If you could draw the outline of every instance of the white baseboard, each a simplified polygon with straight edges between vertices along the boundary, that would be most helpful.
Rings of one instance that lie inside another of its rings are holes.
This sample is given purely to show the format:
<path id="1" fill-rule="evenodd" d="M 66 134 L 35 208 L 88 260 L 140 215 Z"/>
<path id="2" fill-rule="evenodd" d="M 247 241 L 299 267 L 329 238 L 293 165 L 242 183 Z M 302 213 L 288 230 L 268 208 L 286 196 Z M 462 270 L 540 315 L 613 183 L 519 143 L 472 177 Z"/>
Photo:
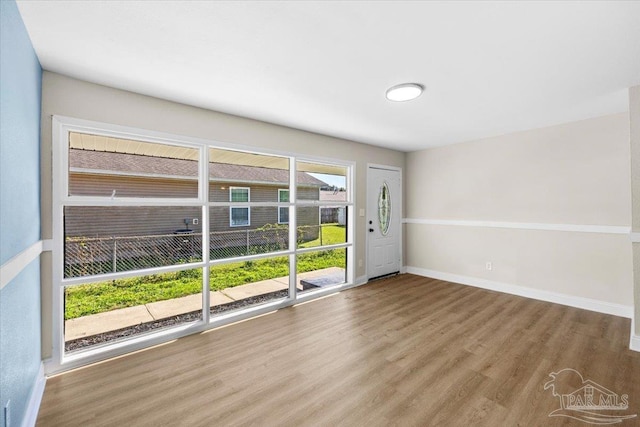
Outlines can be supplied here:
<path id="1" fill-rule="evenodd" d="M 633 306 L 628 306 L 587 298 L 563 294 L 555 292 L 537 289 L 473 277 L 407 266 L 406 269 L 407 273 L 433 278 L 466 285 L 525 297 L 559 304 L 588 310 L 628 318 L 633 318 Z"/>
<path id="2" fill-rule="evenodd" d="M 630 349 L 635 351 L 640 352 L 640 335 L 634 335 L 632 332 L 630 340 Z"/>
<path id="3" fill-rule="evenodd" d="M 26 412 L 21 425 L 23 427 L 33 427 L 35 426 L 43 394 L 45 389 L 46 379 L 44 372 L 44 364 L 41 362 L 39 370 L 32 388 L 27 407 Z"/>

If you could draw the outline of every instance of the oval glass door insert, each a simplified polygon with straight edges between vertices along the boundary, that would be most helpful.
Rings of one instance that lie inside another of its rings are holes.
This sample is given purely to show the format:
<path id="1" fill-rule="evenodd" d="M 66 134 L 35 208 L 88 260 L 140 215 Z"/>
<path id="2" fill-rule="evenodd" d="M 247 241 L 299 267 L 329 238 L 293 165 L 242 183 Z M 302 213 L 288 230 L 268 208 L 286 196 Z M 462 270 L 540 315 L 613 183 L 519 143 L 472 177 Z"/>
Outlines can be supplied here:
<path id="1" fill-rule="evenodd" d="M 391 216 L 391 201 L 390 197 L 389 188 L 386 180 L 382 185 L 380 189 L 378 200 L 378 213 L 379 227 L 382 235 L 385 236 L 387 235 L 389 229 Z"/>

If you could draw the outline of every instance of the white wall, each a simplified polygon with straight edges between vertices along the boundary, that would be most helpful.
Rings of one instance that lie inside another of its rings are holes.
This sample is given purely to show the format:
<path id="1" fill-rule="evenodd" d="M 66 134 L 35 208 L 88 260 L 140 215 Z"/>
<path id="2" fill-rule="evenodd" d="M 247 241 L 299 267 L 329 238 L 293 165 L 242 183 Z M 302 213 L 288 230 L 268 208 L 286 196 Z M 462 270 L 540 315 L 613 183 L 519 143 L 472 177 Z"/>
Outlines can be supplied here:
<path id="1" fill-rule="evenodd" d="M 356 161 L 356 211 L 366 208 L 366 163 L 374 163 L 404 167 L 404 153 L 239 117 L 198 108 L 85 82 L 47 71 L 43 75 L 42 116 L 42 238 L 49 239 L 52 235 L 51 210 L 51 115 L 59 115 L 206 139 L 286 152 Z M 51 298 L 50 257 L 44 256 L 43 261 L 43 354 L 49 356 L 51 348 Z M 365 246 L 365 217 L 356 217 L 356 260 L 363 259 L 363 267 L 356 267 L 356 276 L 364 276 L 366 271 Z"/>
<path id="2" fill-rule="evenodd" d="M 407 154 L 406 185 L 406 264 L 409 269 L 429 274 L 436 272 L 465 277 L 470 282 L 487 281 L 547 292 L 594 300 L 630 316 L 633 305 L 632 253 L 628 235 L 631 219 L 629 116 L 624 113 L 411 153 Z M 492 262 L 492 270 L 486 270 L 486 262 Z"/>

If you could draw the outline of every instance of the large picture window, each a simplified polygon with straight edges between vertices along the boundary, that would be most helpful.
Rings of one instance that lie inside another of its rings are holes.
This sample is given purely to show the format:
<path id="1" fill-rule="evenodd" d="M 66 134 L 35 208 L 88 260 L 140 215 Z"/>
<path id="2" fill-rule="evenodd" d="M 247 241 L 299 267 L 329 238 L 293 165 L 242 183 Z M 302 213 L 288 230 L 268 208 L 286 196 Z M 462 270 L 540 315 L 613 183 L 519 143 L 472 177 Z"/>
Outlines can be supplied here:
<path id="1" fill-rule="evenodd" d="M 53 310 L 54 371 L 73 367 L 162 341 L 291 305 L 354 284 L 353 235 L 350 225 L 353 164 L 340 161 L 319 161 L 290 153 L 279 154 L 252 152 L 201 140 L 106 125 L 81 120 L 54 118 L 54 191 Z"/>

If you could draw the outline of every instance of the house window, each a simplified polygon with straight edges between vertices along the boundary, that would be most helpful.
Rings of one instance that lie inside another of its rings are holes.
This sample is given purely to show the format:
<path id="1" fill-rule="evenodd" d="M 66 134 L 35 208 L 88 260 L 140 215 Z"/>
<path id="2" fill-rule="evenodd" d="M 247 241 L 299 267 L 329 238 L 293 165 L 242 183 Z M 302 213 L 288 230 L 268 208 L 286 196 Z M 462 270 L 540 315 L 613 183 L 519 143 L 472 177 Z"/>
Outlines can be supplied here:
<path id="1" fill-rule="evenodd" d="M 278 224 L 289 224 L 289 207 L 278 207 Z M 289 189 L 278 189 L 278 201 L 281 203 L 289 203 Z"/>
<path id="2" fill-rule="evenodd" d="M 230 227 L 250 226 L 250 207 L 231 206 L 230 209 Z M 230 187 L 229 192 L 231 202 L 242 202 L 246 203 L 250 202 L 250 189 L 246 187 Z"/>
<path id="3" fill-rule="evenodd" d="M 246 187 L 230 187 L 230 202 L 250 202 L 250 189 Z"/>

